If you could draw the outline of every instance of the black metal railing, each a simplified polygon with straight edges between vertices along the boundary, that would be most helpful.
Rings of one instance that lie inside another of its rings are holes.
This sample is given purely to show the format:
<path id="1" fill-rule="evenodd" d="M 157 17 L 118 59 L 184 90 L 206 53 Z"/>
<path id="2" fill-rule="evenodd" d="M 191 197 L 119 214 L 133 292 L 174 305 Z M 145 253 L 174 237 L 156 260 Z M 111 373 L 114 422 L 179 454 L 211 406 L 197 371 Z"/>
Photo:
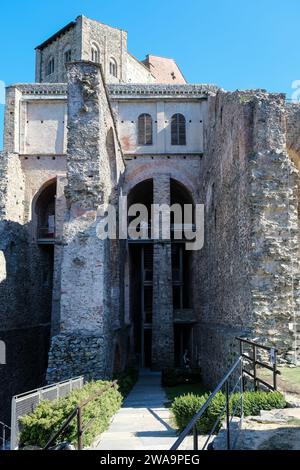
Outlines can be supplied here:
<path id="1" fill-rule="evenodd" d="M 77 450 L 83 450 L 83 443 L 82 439 L 83 435 L 93 422 L 95 418 L 91 418 L 85 426 L 83 426 L 82 415 L 82 409 L 90 402 L 101 395 L 106 391 L 112 388 L 117 386 L 117 381 L 115 381 L 104 387 L 97 393 L 91 397 L 86 400 L 82 402 L 73 410 L 59 429 L 50 439 L 45 446 L 43 450 L 55 449 L 55 445 L 59 437 L 63 435 L 70 424 L 76 416 L 77 426 L 76 434 L 77 436 Z"/>
<path id="2" fill-rule="evenodd" d="M 277 349 L 259 344 L 253 341 L 243 338 L 237 337 L 240 347 L 240 355 L 236 361 L 208 398 L 181 433 L 173 445 L 170 450 L 177 450 L 184 440 L 192 433 L 193 435 L 193 450 L 199 450 L 199 439 L 198 424 L 217 393 L 224 390 L 225 398 L 225 403 L 217 417 L 208 435 L 204 435 L 204 443 L 200 450 L 206 450 L 213 436 L 214 438 L 221 425 L 221 421 L 224 420 L 226 435 L 226 449 L 229 450 L 235 447 L 242 424 L 243 418 L 243 397 L 245 386 L 245 373 L 252 379 L 255 391 L 258 390 L 258 384 L 261 383 L 268 389 L 272 391 L 277 389 L 277 385 L 276 378 L 279 373 L 277 369 Z M 272 371 L 273 383 L 270 384 L 257 376 L 257 365 Z M 268 352 L 271 365 L 259 360 L 258 353 L 259 348 Z M 235 427 L 236 435 L 233 440 L 231 425 L 233 418 L 240 419 Z M 253 355 L 246 354 L 244 348 L 245 343 L 252 348 Z M 245 368 L 244 361 L 252 363 L 253 373 Z M 233 404 L 231 401 L 232 394 L 239 392 L 238 397 L 236 396 Z"/>
<path id="3" fill-rule="evenodd" d="M 240 356 L 222 380 L 211 394 L 207 400 L 202 406 L 179 436 L 175 443 L 173 445 L 170 450 L 177 450 L 187 436 L 193 433 L 193 450 L 199 450 L 198 440 L 199 440 L 198 424 L 212 401 L 219 391 L 222 391 L 225 387 L 225 404 L 216 419 L 204 443 L 201 448 L 201 450 L 206 450 L 211 440 L 218 428 L 225 415 L 226 417 L 226 446 L 228 450 L 234 448 L 236 439 L 232 441 L 230 425 L 233 417 L 237 410 L 239 402 L 240 404 L 240 421 L 239 426 L 241 426 L 241 422 L 243 418 L 243 386 L 242 363 L 242 359 Z M 235 405 L 234 409 L 230 413 L 230 400 L 233 393 L 235 393 L 238 388 L 240 389 L 240 396 Z M 236 379 L 236 375 L 238 375 L 237 381 Z"/>
<path id="4" fill-rule="evenodd" d="M 268 389 L 273 391 L 277 390 L 277 375 L 280 375 L 280 373 L 277 369 L 277 352 L 278 352 L 276 348 L 262 345 L 250 340 L 244 338 L 238 337 L 236 338 L 239 342 L 240 350 L 240 355 L 244 360 L 248 362 L 252 370 L 250 371 L 243 366 L 242 372 L 250 377 L 253 381 L 255 391 L 259 390 L 259 384 L 261 384 Z M 258 370 L 257 366 L 268 370 L 272 372 L 272 385 L 260 377 L 258 377 Z M 268 354 L 269 364 L 265 363 L 257 358 L 261 356 L 260 350 L 267 351 Z M 252 353 L 251 356 L 248 350 L 247 353 L 244 348 L 249 346 Z"/>

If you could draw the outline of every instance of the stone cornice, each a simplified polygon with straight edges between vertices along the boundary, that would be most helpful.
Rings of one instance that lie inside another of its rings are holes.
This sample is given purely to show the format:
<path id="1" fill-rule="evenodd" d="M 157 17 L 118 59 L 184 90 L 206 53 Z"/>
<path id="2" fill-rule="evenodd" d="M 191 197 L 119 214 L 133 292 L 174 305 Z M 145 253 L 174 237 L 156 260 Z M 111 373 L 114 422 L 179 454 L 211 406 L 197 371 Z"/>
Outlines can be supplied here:
<path id="1" fill-rule="evenodd" d="M 67 84 L 61 83 L 18 83 L 13 85 L 16 88 L 24 94 L 29 95 L 67 95 Z"/>
<path id="2" fill-rule="evenodd" d="M 216 94 L 219 89 L 216 85 L 200 84 L 186 84 L 182 85 L 162 84 L 110 84 L 108 87 L 110 97 L 114 99 L 121 98 L 155 98 L 159 97 L 176 98 L 205 98 L 208 96 Z"/>
<path id="3" fill-rule="evenodd" d="M 153 98 L 169 98 L 202 99 L 215 94 L 219 89 L 217 86 L 204 84 L 167 85 L 155 84 L 111 84 L 107 86 L 110 99 Z M 53 95 L 58 95 L 63 96 L 67 94 L 67 83 L 18 83 L 11 86 L 18 89 L 23 95 Z"/>

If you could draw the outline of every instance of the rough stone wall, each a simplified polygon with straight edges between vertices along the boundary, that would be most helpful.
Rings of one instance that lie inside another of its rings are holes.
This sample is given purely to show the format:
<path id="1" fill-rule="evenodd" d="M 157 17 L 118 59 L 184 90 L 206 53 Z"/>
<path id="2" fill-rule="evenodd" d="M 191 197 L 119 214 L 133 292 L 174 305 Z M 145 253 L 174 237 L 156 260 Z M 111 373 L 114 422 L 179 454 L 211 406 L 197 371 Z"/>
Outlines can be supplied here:
<path id="1" fill-rule="evenodd" d="M 91 19 L 82 16 L 82 60 L 91 60 L 91 44 L 95 43 L 98 47 L 100 54 L 100 62 L 102 66 L 106 84 L 107 83 L 111 83 L 126 82 L 127 49 L 127 32 L 120 29 L 114 28 Z M 117 77 L 112 76 L 109 72 L 109 64 L 111 56 L 117 62 Z"/>
<path id="2" fill-rule="evenodd" d="M 111 271 L 110 260 L 114 251 L 120 249 L 108 240 L 101 240 L 97 235 L 97 224 L 103 219 L 98 210 L 106 208 L 108 203 L 115 200 L 115 191 L 120 175 L 124 169 L 122 157 L 118 143 L 115 137 L 115 155 L 107 145 L 107 136 L 109 132 L 115 133 L 115 127 L 103 80 L 101 69 L 98 65 L 88 62 L 80 62 L 69 65 L 68 100 L 68 140 L 67 163 L 67 183 L 65 190 L 67 205 L 67 219 L 64 225 L 61 279 L 61 314 L 60 333 L 53 337 L 49 356 L 48 381 L 58 380 L 81 373 L 88 377 L 105 377 L 111 375 L 113 363 L 113 339 L 114 333 L 112 318 L 117 307 L 114 303 L 116 289 L 120 286 L 111 280 Z M 112 176 L 112 168 L 116 169 Z M 115 162 L 109 161 L 114 157 Z"/>
<path id="3" fill-rule="evenodd" d="M 195 291 L 195 304 L 198 308 L 199 325 L 197 329 L 198 345 L 204 376 L 211 385 L 221 378 L 237 351 L 236 335 L 244 334 L 269 344 L 276 344 L 285 357 L 293 347 L 294 341 L 293 333 L 288 324 L 293 322 L 295 308 L 295 279 L 298 273 L 296 250 L 297 242 L 295 236 L 297 203 L 296 205 L 297 181 L 295 169 L 285 150 L 285 138 L 283 97 L 258 91 L 228 93 L 221 91 L 209 99 L 209 115 L 205 134 L 206 142 L 201 171 L 202 179 L 200 188 L 202 200 L 205 204 L 205 244 L 198 256 L 197 275 L 199 289 Z"/>
<path id="4" fill-rule="evenodd" d="M 270 95 L 257 95 L 255 102 L 253 126 L 254 139 L 254 152 L 249 159 L 249 163 L 251 174 L 251 194 L 250 198 L 252 227 L 251 238 L 251 265 L 252 269 L 251 282 L 252 300 L 254 320 L 253 331 L 258 340 L 277 347 L 283 359 L 293 363 L 296 359 L 296 323 L 299 316 L 299 257 L 298 222 L 298 186 L 299 176 L 298 171 L 287 153 L 286 112 L 283 95 Z"/>
<path id="5" fill-rule="evenodd" d="M 73 27 L 41 50 L 36 49 L 36 74 L 35 78 L 36 82 L 57 83 L 67 82 L 67 74 L 64 54 L 67 49 L 71 48 L 71 60 L 80 60 L 81 56 L 82 38 L 81 40 L 82 22 L 81 17 L 77 17 L 74 27 Z M 54 59 L 54 72 L 50 75 L 45 74 L 48 61 L 52 56 Z"/>
<path id="6" fill-rule="evenodd" d="M 174 366 L 174 337 L 173 314 L 172 277 L 171 243 L 161 240 L 156 240 L 153 246 L 153 306 L 152 329 L 152 367 L 159 370 Z M 154 204 L 170 204 L 170 176 L 167 174 L 156 175 L 153 181 L 153 200 Z"/>
<path id="7" fill-rule="evenodd" d="M 9 424 L 11 396 L 43 384 L 46 362 L 50 328 L 50 313 L 47 309 L 47 288 L 40 285 L 40 258 L 34 254 L 28 241 L 28 225 L 25 221 L 24 201 L 25 185 L 25 180 L 18 154 L 1 153 L 0 158 L 0 247 L 1 254 L 0 279 L 0 339 L 6 343 L 7 364 L 1 366 L 0 391 L 0 420 Z M 42 298 L 42 302 L 38 305 L 38 299 Z"/>
<path id="8" fill-rule="evenodd" d="M 4 143 L 3 148 L 5 152 L 10 152 L 10 153 L 19 151 L 19 104 L 21 96 L 21 92 L 15 87 L 7 87 L 6 90 L 6 101 L 5 105 L 4 128 Z"/>

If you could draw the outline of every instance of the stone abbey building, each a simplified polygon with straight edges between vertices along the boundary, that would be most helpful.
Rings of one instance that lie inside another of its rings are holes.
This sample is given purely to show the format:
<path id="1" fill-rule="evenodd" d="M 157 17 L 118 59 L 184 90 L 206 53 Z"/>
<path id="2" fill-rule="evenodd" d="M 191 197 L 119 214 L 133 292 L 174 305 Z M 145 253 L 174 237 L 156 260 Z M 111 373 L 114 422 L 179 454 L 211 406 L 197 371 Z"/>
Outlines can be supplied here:
<path id="1" fill-rule="evenodd" d="M 159 369 L 181 365 L 186 349 L 193 366 L 200 366 L 206 382 L 213 385 L 232 362 L 236 349 L 235 336 L 244 335 L 277 347 L 282 361 L 299 362 L 299 245 L 298 214 L 300 135 L 300 107 L 295 104 L 286 104 L 284 95 L 258 90 L 228 92 L 213 85 L 187 84 L 175 60 L 149 55 L 141 63 L 127 51 L 127 32 L 80 16 L 36 48 L 36 83 L 18 83 L 7 88 L 6 99 L 4 149 L 0 154 L 0 337 L 7 345 L 7 366 L 1 366 L 1 403 L 5 405 L 0 419 L 7 418 L 10 396 L 43 384 L 83 374 L 87 377 L 108 377 L 132 363 Z M 188 251 L 182 241 L 153 239 L 101 240 L 97 234 L 97 226 L 108 204 L 114 205 L 118 213 L 119 196 L 128 196 L 128 204 L 204 204 L 204 244 L 202 250 Z"/>

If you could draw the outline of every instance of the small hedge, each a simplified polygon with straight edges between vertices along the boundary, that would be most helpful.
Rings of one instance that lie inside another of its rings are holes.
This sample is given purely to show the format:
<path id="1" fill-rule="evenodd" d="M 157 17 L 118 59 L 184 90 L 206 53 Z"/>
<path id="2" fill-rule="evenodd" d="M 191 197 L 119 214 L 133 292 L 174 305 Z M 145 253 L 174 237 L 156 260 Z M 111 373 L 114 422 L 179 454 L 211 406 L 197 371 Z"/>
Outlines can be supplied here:
<path id="1" fill-rule="evenodd" d="M 114 380 L 118 381 L 119 390 L 123 397 L 125 398 L 128 394 L 138 379 L 139 373 L 138 369 L 137 369 L 133 367 L 131 368 L 125 369 L 124 371 L 114 375 Z"/>
<path id="2" fill-rule="evenodd" d="M 264 391 L 253 392 L 249 391 L 244 393 L 243 408 L 244 416 L 258 415 L 261 410 L 280 409 L 285 407 L 286 403 L 283 395 L 279 392 L 262 392 Z M 187 394 L 175 398 L 171 407 L 175 420 L 177 426 L 180 432 L 184 429 L 196 413 L 205 402 L 210 394 L 205 394 L 201 396 L 192 394 Z M 217 418 L 225 406 L 225 396 L 222 392 L 218 392 L 197 424 L 198 431 L 203 434 L 210 432 Z M 235 410 L 235 415 L 240 416 L 240 393 L 232 395 L 230 402 L 230 411 Z M 219 424 L 225 416 L 225 410 Z"/>
<path id="3" fill-rule="evenodd" d="M 110 382 L 104 381 L 93 381 L 84 385 L 82 389 L 71 392 L 67 397 L 54 401 L 42 401 L 31 414 L 24 416 L 20 419 L 21 426 L 20 443 L 20 447 L 27 445 L 32 445 L 44 447 L 49 440 L 60 427 L 77 405 L 98 393 L 102 389 L 106 387 Z M 102 432 L 107 429 L 111 418 L 117 411 L 120 407 L 122 403 L 122 396 L 117 387 L 113 387 L 105 391 L 82 408 L 82 416 L 83 426 L 93 419 L 83 436 L 83 446 L 89 446 L 95 437 Z M 74 418 L 66 430 L 63 436 L 59 440 L 66 440 L 76 445 L 77 443 L 76 431 L 77 427 L 76 418 Z"/>

